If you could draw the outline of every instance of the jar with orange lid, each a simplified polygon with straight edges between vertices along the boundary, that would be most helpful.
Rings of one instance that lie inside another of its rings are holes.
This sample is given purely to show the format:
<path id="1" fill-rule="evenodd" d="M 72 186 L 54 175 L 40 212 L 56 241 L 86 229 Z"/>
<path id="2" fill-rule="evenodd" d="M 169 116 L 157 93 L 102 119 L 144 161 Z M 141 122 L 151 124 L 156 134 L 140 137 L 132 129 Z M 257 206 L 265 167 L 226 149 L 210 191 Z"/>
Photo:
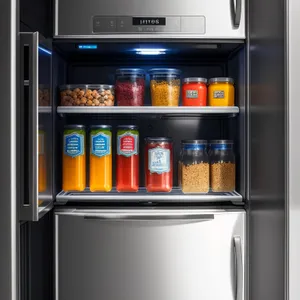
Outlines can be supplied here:
<path id="1" fill-rule="evenodd" d="M 215 78 L 211 78 L 209 81 L 208 94 L 209 106 L 234 106 L 234 102 L 235 102 L 234 98 L 235 92 L 234 85 L 234 81 L 232 78 L 226 77 L 217 77 Z"/>
<path id="2" fill-rule="evenodd" d="M 85 137 L 86 135 L 85 130 L 85 126 L 81 125 L 69 125 L 65 127 L 64 131 L 63 154 L 63 180 L 62 187 L 64 191 L 83 191 L 86 187 L 86 160 Z"/>

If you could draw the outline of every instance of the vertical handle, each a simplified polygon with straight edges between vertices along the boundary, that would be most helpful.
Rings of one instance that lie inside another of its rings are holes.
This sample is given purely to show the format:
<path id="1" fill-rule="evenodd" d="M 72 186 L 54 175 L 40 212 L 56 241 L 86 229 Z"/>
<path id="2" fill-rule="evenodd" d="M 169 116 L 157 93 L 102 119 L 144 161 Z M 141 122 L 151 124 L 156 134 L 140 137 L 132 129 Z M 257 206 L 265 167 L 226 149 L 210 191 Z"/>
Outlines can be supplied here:
<path id="1" fill-rule="evenodd" d="M 232 22 L 234 27 L 239 28 L 241 19 L 242 9 L 242 0 L 231 0 L 231 8 Z"/>
<path id="2" fill-rule="evenodd" d="M 236 235 L 233 239 L 234 244 L 234 248 L 236 264 L 236 295 L 235 299 L 238 300 L 243 300 L 243 286 L 244 286 L 243 282 L 244 278 L 243 273 L 243 265 L 242 248 L 242 244 L 241 237 L 237 236 Z"/>
<path id="3" fill-rule="evenodd" d="M 21 57 L 21 78 L 20 83 L 21 87 L 20 106 L 21 104 L 20 114 L 20 118 L 24 121 L 21 123 L 23 136 L 22 137 L 24 149 L 20 149 L 21 153 L 20 153 L 23 169 L 23 191 L 20 215 L 21 221 L 39 221 L 38 186 L 38 104 L 38 96 L 39 78 L 38 74 L 39 66 L 39 55 L 38 51 L 39 45 L 39 35 L 38 31 L 33 33 L 20 33 Z M 24 70 L 28 67 L 28 81 L 24 82 Z M 25 99 L 25 85 L 28 85 L 28 99 Z M 28 62 L 25 60 L 25 49 L 28 50 Z M 24 65 L 28 63 L 27 66 Z"/>

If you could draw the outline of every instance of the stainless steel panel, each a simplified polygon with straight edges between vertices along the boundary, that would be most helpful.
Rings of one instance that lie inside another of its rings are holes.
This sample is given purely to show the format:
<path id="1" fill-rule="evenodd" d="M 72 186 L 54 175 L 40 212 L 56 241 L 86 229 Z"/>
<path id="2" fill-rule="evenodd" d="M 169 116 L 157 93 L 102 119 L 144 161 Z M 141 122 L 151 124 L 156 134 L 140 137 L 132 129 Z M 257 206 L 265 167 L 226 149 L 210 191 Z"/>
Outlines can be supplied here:
<path id="1" fill-rule="evenodd" d="M 93 31 L 93 16 L 99 16 L 112 18 L 113 26 L 106 22 L 104 27 L 101 26 L 101 32 L 99 35 L 99 30 L 94 31 L 98 37 L 102 36 L 119 38 L 120 36 L 129 37 L 129 33 L 135 33 L 134 37 L 149 38 L 155 34 L 156 37 L 173 38 L 181 36 L 195 38 L 199 37 L 204 38 L 245 38 L 245 0 L 238 0 L 234 10 L 230 1 L 217 0 L 212 2 L 205 0 L 196 0 L 178 1 L 175 6 L 173 0 L 162 1 L 158 0 L 148 1 L 130 0 L 125 2 L 120 0 L 112 0 L 108 3 L 104 1 L 86 0 L 84 3 L 80 1 L 55 0 L 55 36 L 94 36 Z M 168 21 L 166 27 L 158 26 L 137 26 L 133 26 L 132 22 L 128 23 L 128 19 L 134 17 L 163 17 L 170 18 L 171 23 L 172 18 L 183 17 L 180 22 L 181 23 L 180 30 L 177 30 L 178 26 L 174 24 L 168 28 Z M 115 26 L 115 19 L 119 17 L 124 18 L 124 27 Z M 201 18 L 201 22 L 196 24 L 190 17 L 194 17 Z M 118 34 L 120 29 L 124 30 L 125 34 Z M 187 25 L 186 22 L 193 22 Z M 103 33 L 102 29 L 106 29 Z"/>
<path id="2" fill-rule="evenodd" d="M 285 299 L 285 260 L 286 238 L 286 220 L 285 213 L 286 199 L 285 194 L 286 190 L 285 141 L 286 136 L 285 129 L 286 100 L 285 91 L 285 54 L 284 50 L 285 26 L 285 0 L 250 0 L 249 5 L 249 42 L 248 46 L 249 56 L 249 126 L 248 130 L 249 138 L 249 156 L 250 160 L 249 171 L 249 222 L 250 300 L 263 300 L 267 299 L 280 300 Z"/>
<path id="3" fill-rule="evenodd" d="M 287 247 L 287 251 L 288 259 L 286 268 L 287 284 L 286 299 L 293 300 L 299 300 L 300 288 L 299 282 L 300 274 L 300 237 L 299 233 L 300 225 L 300 187 L 299 183 L 300 173 L 300 151 L 299 134 L 300 122 L 299 113 L 300 109 L 299 94 L 300 62 L 299 48 L 300 46 L 299 34 L 300 22 L 299 16 L 300 6 L 300 2 L 295 0 L 286 1 L 287 5 L 286 14 L 289 16 L 286 18 L 287 26 L 286 50 L 287 58 L 287 84 L 288 112 L 287 125 L 289 132 L 286 143 L 288 150 L 287 156 L 288 160 L 287 168 L 288 176 L 288 187 L 287 191 L 288 195 L 287 213 L 288 217 L 287 224 L 288 228 Z"/>
<path id="4" fill-rule="evenodd" d="M 0 188 L 0 226 L 1 230 L 0 265 L 0 289 L 1 299 L 10 300 L 18 300 L 18 253 L 17 204 L 17 147 L 16 142 L 17 118 L 16 114 L 17 104 L 17 61 L 18 53 L 17 49 L 19 42 L 17 35 L 19 18 L 18 20 L 17 0 L 1 0 L 0 21 L 0 35 L 1 39 L 0 54 L 0 86 L 2 98 L 2 104 L 0 116 L 0 133 L 1 137 L 0 174 L 1 181 Z"/>
<path id="5" fill-rule="evenodd" d="M 71 210 L 56 211 L 55 221 L 56 259 L 56 300 L 71 299 L 75 300 L 84 299 L 95 300 L 101 298 L 119 300 L 158 299 L 191 300 L 195 299 L 218 300 L 245 300 L 244 292 L 245 230 L 245 212 L 240 210 L 236 211 L 188 209 L 153 209 L 111 210 Z"/>

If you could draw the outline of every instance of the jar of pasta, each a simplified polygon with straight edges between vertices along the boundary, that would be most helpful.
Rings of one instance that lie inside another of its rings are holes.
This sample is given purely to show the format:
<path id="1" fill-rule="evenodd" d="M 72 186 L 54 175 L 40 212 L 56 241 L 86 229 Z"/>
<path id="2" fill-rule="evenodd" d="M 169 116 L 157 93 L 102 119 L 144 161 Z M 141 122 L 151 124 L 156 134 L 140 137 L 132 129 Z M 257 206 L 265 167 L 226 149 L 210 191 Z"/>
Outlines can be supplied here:
<path id="1" fill-rule="evenodd" d="M 231 192 L 235 190 L 236 168 L 235 159 L 235 155 L 233 149 L 233 141 L 229 140 L 215 140 L 210 142 L 210 168 L 211 184 L 211 188 L 213 192 Z"/>
<path id="2" fill-rule="evenodd" d="M 112 187 L 112 137 L 111 126 L 107 125 L 97 125 L 91 126 L 90 135 L 90 188 L 91 192 L 107 192 L 111 191 Z"/>
<path id="3" fill-rule="evenodd" d="M 69 125 L 65 127 L 64 131 L 63 144 L 63 180 L 62 187 L 64 191 L 83 191 L 86 187 L 86 161 L 85 138 L 85 127 L 82 125 Z"/>
<path id="4" fill-rule="evenodd" d="M 182 143 L 182 154 L 181 161 L 182 165 L 180 171 L 181 181 L 181 185 L 183 193 L 209 193 L 209 183 L 210 179 L 209 172 L 209 157 L 207 151 L 207 140 L 183 140 Z"/>
<path id="5" fill-rule="evenodd" d="M 216 78 L 212 78 L 209 80 L 208 95 L 209 105 L 212 106 L 234 106 L 234 96 L 235 92 L 234 85 L 234 81 L 232 78 L 226 77 L 218 77 Z"/>
<path id="6" fill-rule="evenodd" d="M 155 106 L 178 106 L 180 97 L 180 76 L 181 72 L 177 69 L 152 69 L 149 71 L 150 77 L 150 82 L 152 105 Z"/>

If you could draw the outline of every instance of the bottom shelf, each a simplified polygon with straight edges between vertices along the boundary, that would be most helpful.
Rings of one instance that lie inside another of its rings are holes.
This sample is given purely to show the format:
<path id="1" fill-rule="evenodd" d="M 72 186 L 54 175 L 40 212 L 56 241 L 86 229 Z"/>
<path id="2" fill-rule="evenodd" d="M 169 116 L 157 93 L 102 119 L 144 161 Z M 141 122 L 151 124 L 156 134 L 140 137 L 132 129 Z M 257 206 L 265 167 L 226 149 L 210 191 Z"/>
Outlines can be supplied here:
<path id="1" fill-rule="evenodd" d="M 56 201 L 61 203 L 65 203 L 69 201 L 76 202 L 86 201 L 93 202 L 128 202 L 132 203 L 137 202 L 141 203 L 148 202 L 231 202 L 235 204 L 243 204 L 243 200 L 241 195 L 235 191 L 226 193 L 216 193 L 210 192 L 207 194 L 184 194 L 179 188 L 175 188 L 169 193 L 148 193 L 145 188 L 140 188 L 137 193 L 121 193 L 117 192 L 115 188 L 109 193 L 98 193 L 100 192 L 92 193 L 88 188 L 82 192 L 69 192 L 61 191 L 56 197 Z"/>

